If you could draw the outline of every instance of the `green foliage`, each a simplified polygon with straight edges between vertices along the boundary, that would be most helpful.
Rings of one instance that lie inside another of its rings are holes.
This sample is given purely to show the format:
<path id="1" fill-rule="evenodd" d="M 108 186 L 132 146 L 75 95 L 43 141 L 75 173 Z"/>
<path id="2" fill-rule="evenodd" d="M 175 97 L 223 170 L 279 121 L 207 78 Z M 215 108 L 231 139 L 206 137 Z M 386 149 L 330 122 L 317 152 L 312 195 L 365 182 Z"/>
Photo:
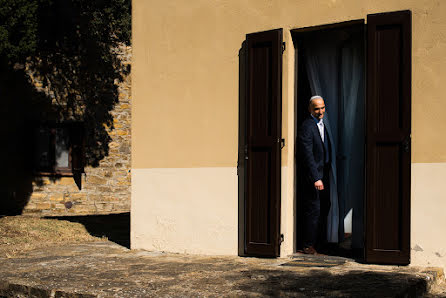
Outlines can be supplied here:
<path id="1" fill-rule="evenodd" d="M 55 50 L 54 46 L 60 46 L 71 47 L 81 40 L 89 39 L 113 47 L 120 43 L 130 44 L 131 34 L 131 0 L 4 0 L 0 0 L 0 57 L 5 58 L 11 63 L 22 62 L 25 57 L 35 55 L 36 51 L 53 48 Z"/>
<path id="2" fill-rule="evenodd" d="M 25 56 L 30 54 L 35 50 L 37 41 L 37 10 L 38 4 L 37 0 L 0 0 L 0 56 L 6 57 L 9 60 L 19 60 Z"/>
<path id="3" fill-rule="evenodd" d="M 74 0 L 73 5 L 80 9 L 81 20 L 85 20 L 88 25 L 89 23 L 89 31 L 92 36 L 103 42 L 113 42 L 111 43 L 122 42 L 128 44 L 130 43 L 131 31 L 131 17 L 130 10 L 131 0 L 90 1 L 80 0 Z"/>

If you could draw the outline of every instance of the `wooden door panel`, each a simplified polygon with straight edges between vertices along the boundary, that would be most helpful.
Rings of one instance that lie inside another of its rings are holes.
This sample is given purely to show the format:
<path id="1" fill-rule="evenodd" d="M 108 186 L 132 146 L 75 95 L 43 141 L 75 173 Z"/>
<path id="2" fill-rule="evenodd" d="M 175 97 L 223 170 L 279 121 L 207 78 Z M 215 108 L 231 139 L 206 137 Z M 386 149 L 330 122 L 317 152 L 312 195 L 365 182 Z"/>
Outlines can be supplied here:
<path id="1" fill-rule="evenodd" d="M 377 47 L 378 47 L 377 51 L 380 55 L 377 60 L 377 71 L 380 75 L 375 78 L 378 80 L 377 88 L 377 112 L 377 129 L 379 132 L 392 131 L 396 131 L 401 127 L 400 118 L 399 100 L 400 94 L 400 63 L 401 59 L 400 50 L 401 50 L 400 43 L 400 35 L 401 31 L 399 26 L 390 26 L 384 30 L 377 32 L 376 38 L 378 42 Z"/>
<path id="2" fill-rule="evenodd" d="M 250 121 L 250 127 L 249 136 L 271 136 L 274 123 L 272 123 L 273 117 L 275 116 L 271 109 L 272 109 L 273 99 L 271 95 L 272 74 L 270 73 L 272 69 L 272 42 L 266 43 L 257 43 L 252 46 L 250 53 L 250 73 L 255 75 L 255 79 L 250 80 L 250 86 L 251 94 L 248 108 Z"/>
<path id="3" fill-rule="evenodd" d="M 410 171 L 411 167 L 410 154 L 411 108 L 411 15 L 410 11 L 397 12 L 369 15 L 367 23 L 367 41 L 368 45 L 367 60 L 367 96 L 366 105 L 367 109 L 366 166 L 366 261 L 376 263 L 408 264 L 410 260 Z"/>
<path id="4" fill-rule="evenodd" d="M 378 175 L 378 179 L 377 183 L 380 187 L 376 189 L 375 202 L 375 207 L 380 212 L 374 212 L 374 216 L 373 221 L 376 225 L 374 239 L 374 247 L 389 250 L 401 250 L 401 245 L 399 237 L 401 230 L 401 221 L 399 209 L 400 203 L 400 189 L 399 185 L 400 181 L 400 171 L 401 164 L 399 160 L 400 148 L 399 144 L 382 144 L 377 143 L 376 160 L 377 173 L 387 173 L 384 175 Z"/>
<path id="5" fill-rule="evenodd" d="M 248 206 L 256 206 L 248 210 L 248 221 L 250 222 L 248 236 L 251 243 L 261 244 L 262 243 L 270 243 L 271 232 L 270 225 L 269 214 L 271 211 L 271 182 L 272 162 L 271 158 L 272 152 L 269 150 L 256 150 L 251 152 L 250 158 L 253 165 L 248 169 L 250 170 L 249 177 L 253 178 L 249 180 L 256 183 L 250 183 L 249 188 Z"/>

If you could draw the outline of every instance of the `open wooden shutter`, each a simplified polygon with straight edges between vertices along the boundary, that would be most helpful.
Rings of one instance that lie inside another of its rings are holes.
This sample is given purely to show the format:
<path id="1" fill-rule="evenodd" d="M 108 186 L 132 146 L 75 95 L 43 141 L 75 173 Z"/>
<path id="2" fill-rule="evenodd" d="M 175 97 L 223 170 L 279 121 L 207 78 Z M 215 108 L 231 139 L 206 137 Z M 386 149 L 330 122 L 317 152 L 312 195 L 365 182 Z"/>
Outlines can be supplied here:
<path id="1" fill-rule="evenodd" d="M 282 76 L 282 29 L 249 34 L 247 34 L 247 69 L 246 126 L 245 165 L 246 169 L 245 202 L 245 255 L 273 257 L 280 255 L 280 209 L 281 165 L 281 102 Z"/>
<path id="2" fill-rule="evenodd" d="M 367 96 L 366 105 L 367 109 L 366 172 L 366 249 L 365 253 L 366 261 L 372 263 L 405 264 L 410 263 L 410 202 L 411 158 L 410 147 L 411 125 L 411 11 L 401 11 L 388 13 L 368 15 L 367 22 L 367 40 L 368 44 L 367 61 Z"/>

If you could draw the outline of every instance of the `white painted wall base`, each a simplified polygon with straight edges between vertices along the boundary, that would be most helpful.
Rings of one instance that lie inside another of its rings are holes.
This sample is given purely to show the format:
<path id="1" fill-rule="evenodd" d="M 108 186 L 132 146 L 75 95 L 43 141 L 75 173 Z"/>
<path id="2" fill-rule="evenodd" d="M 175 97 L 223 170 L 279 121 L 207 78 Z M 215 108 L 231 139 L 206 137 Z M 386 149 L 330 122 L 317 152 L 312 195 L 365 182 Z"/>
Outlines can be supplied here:
<path id="1" fill-rule="evenodd" d="M 411 215 L 411 265 L 420 266 L 429 266 L 442 267 L 446 269 L 446 193 L 445 189 L 446 183 L 446 163 L 413 163 L 412 168 Z"/>
<path id="2" fill-rule="evenodd" d="M 224 167 L 222 168 L 176 168 L 154 169 L 132 169 L 131 243 L 132 249 L 141 249 L 184 253 L 237 255 L 238 235 L 238 186 L 236 168 Z"/>
<path id="3" fill-rule="evenodd" d="M 290 173 L 290 167 L 282 166 L 281 169 L 281 222 L 280 233 L 284 235 L 284 240 L 281 244 L 280 249 L 280 256 L 285 257 L 294 253 L 295 245 L 295 239 L 294 235 L 295 231 L 295 212 L 294 199 L 293 184 L 294 182 L 292 173 Z"/>
<path id="4" fill-rule="evenodd" d="M 132 169 L 132 178 L 131 248 L 184 253 L 236 255 L 238 251 L 238 185 L 236 168 L 198 168 Z M 446 163 L 414 163 L 412 167 L 411 218 L 411 265 L 420 266 L 438 266 L 446 269 L 446 193 L 444 189 L 446 174 Z M 292 202 L 292 193 L 289 186 L 290 181 L 287 167 L 282 167 L 281 233 L 286 237 L 281 247 L 281 257 L 286 256 L 294 251 L 294 206 Z"/>

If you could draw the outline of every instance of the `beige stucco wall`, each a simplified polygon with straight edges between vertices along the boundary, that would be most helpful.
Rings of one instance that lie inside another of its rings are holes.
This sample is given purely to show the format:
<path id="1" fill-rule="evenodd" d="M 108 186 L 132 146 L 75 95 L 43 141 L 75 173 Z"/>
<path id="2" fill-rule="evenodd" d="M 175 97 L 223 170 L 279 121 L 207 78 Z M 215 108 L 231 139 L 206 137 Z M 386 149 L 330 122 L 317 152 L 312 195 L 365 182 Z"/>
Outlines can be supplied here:
<path id="1" fill-rule="evenodd" d="M 131 215 L 131 248 L 142 248 L 151 250 L 206 254 L 237 254 L 237 212 L 231 212 L 238 207 L 237 200 L 227 199 L 237 197 L 236 169 L 227 167 L 208 167 L 204 168 L 180 168 L 134 169 L 132 175 L 132 195 L 139 199 L 132 204 Z M 236 241 L 227 241 L 234 238 Z"/>
<path id="2" fill-rule="evenodd" d="M 161 1 L 133 0 L 133 33 L 134 63 L 132 67 L 133 78 L 132 159 L 133 176 L 132 211 L 138 212 L 140 208 L 155 208 L 167 217 L 180 211 L 177 206 L 161 211 L 160 201 L 171 199 L 163 192 L 164 182 L 156 188 L 149 186 L 150 182 L 144 171 L 169 168 L 191 170 L 195 168 L 226 168 L 236 176 L 220 176 L 222 185 L 227 185 L 229 189 L 237 189 L 236 174 L 238 134 L 239 51 L 247 33 L 283 28 L 287 49 L 284 54 L 283 85 L 283 135 L 287 140 L 287 145 L 282 152 L 282 165 L 286 183 L 282 187 L 282 231 L 285 235 L 285 241 L 282 245 L 282 256 L 293 251 L 293 225 L 294 221 L 293 174 L 294 129 L 293 125 L 294 113 L 294 50 L 290 35 L 290 29 L 366 18 L 367 14 L 410 9 L 413 15 L 412 92 L 412 162 L 426 165 L 446 163 L 446 138 L 439 138 L 439 132 L 446 131 L 446 122 L 442 112 L 446 107 L 446 102 L 443 98 L 446 67 L 446 0 L 373 0 L 368 1 L 348 0 L 243 0 L 195 0 L 191 1 L 181 0 Z M 151 229 L 148 213 L 132 213 L 132 240 L 139 247 L 153 247 L 153 242 L 144 230 Z M 208 199 L 222 208 L 222 218 L 229 223 L 237 213 L 237 194 L 231 191 L 212 198 L 202 197 L 203 206 L 208 206 Z M 422 200 L 426 205 L 434 206 L 442 196 L 424 197 L 424 189 L 428 184 L 412 180 L 414 200 Z M 193 197 L 198 198 L 203 186 L 191 182 L 189 191 L 181 198 L 186 201 Z M 228 233 L 225 241 L 231 245 L 221 253 L 232 253 L 237 240 L 237 235 Z M 413 220 L 413 231 L 422 230 L 429 231 L 429 227 L 424 220 Z M 181 212 L 193 212 L 201 204 L 197 203 L 192 205 L 184 205 Z M 418 210 L 412 207 L 413 218 L 423 210 Z M 419 234 L 413 233 L 412 242 L 417 243 Z M 182 251 L 180 246 L 165 246 L 177 251 Z M 446 248 L 446 240 L 442 240 L 442 246 Z M 182 173 L 185 179 L 191 174 Z"/>
<path id="3" fill-rule="evenodd" d="M 133 0 L 133 44 L 134 48 L 133 81 L 133 96 L 135 100 L 133 108 L 133 168 L 235 166 L 237 157 L 238 111 L 238 52 L 247 33 L 284 27 L 286 36 L 289 29 L 366 18 L 366 14 L 406 9 L 412 9 L 413 16 L 413 162 L 446 162 L 446 140 L 438 138 L 434 131 L 446 130 L 446 121 L 442 121 L 442 112 L 446 106 L 443 96 L 442 84 L 446 77 L 446 17 L 446 2 L 441 0 L 398 0 L 373 1 L 343 0 L 297 1 L 273 0 L 231 1 L 187 0 L 161 1 Z M 284 79 L 284 109 L 291 95 L 287 91 L 288 81 Z M 283 125 L 287 125 L 286 117 Z"/>
<path id="4" fill-rule="evenodd" d="M 416 163 L 412 165 L 412 179 L 411 206 L 412 210 L 411 217 L 411 265 L 418 265 L 441 266 L 446 269 L 446 241 L 445 236 L 446 218 L 445 214 L 446 206 L 446 195 L 444 191 L 444 183 L 446 175 L 446 163 Z"/>

